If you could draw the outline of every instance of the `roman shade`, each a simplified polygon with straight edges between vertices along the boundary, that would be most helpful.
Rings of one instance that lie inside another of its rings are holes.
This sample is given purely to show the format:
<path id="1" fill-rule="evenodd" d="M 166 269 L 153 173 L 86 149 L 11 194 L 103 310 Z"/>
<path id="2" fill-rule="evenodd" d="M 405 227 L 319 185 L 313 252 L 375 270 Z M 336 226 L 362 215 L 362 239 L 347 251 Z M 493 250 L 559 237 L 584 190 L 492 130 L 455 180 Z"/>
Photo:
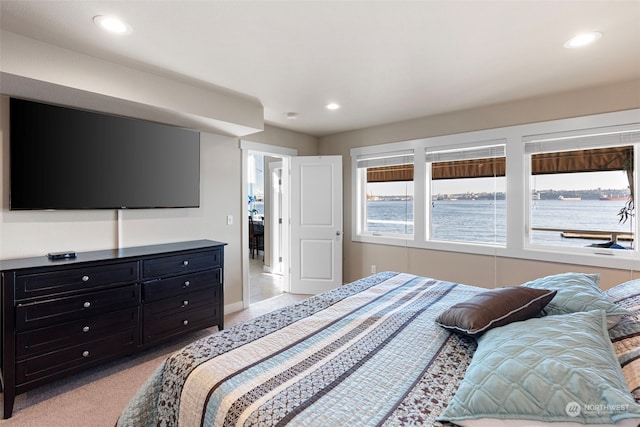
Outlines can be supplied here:
<path id="1" fill-rule="evenodd" d="M 531 175 L 625 170 L 631 176 L 633 172 L 634 156 L 633 144 L 640 143 L 640 124 L 628 125 L 526 136 L 523 138 L 525 153 L 531 155 Z M 457 149 L 448 149 L 441 147 L 430 147 L 426 149 L 426 159 L 431 165 L 431 180 L 472 178 L 506 176 L 505 140 L 499 140 L 503 144 Z M 367 169 L 367 182 L 408 181 L 413 180 L 413 156 L 410 161 L 403 164 L 396 163 L 392 166 L 376 165 Z"/>
<path id="2" fill-rule="evenodd" d="M 366 169 L 367 177 L 367 182 L 413 181 L 413 165 L 414 159 L 413 150 L 400 150 L 400 151 L 377 154 L 357 159 L 357 165 L 358 169 Z"/>
<path id="3" fill-rule="evenodd" d="M 614 147 L 573 151 L 568 151 L 532 154 L 531 165 L 532 175 L 564 173 L 627 170 L 633 166 L 633 146 L 627 146 L 625 147 Z"/>

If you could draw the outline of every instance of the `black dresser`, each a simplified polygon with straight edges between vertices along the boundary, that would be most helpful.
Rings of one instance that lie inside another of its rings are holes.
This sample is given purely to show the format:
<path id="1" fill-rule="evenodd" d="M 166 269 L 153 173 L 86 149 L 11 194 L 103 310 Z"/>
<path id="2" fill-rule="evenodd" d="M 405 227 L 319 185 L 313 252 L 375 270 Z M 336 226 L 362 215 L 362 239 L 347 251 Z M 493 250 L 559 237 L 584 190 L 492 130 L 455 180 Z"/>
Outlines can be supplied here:
<path id="1" fill-rule="evenodd" d="M 79 253 L 74 259 L 50 260 L 47 256 L 0 261 L 2 358 L 1 368 L 4 397 L 4 419 L 11 416 L 16 395 L 87 368 L 139 351 L 149 346 L 179 335 L 215 325 L 223 330 L 223 287 L 224 243 L 207 240 L 185 242 Z"/>

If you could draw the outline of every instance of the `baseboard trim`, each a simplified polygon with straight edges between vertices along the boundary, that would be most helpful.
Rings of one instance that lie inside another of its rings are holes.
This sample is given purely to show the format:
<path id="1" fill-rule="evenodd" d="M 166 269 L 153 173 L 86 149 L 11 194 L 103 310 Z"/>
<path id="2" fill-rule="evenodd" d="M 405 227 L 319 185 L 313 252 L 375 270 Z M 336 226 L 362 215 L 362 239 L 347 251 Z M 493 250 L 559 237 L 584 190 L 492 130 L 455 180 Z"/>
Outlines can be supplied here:
<path id="1" fill-rule="evenodd" d="M 244 302 L 241 301 L 230 304 L 224 306 L 224 315 L 226 315 L 243 310 L 243 303 Z"/>

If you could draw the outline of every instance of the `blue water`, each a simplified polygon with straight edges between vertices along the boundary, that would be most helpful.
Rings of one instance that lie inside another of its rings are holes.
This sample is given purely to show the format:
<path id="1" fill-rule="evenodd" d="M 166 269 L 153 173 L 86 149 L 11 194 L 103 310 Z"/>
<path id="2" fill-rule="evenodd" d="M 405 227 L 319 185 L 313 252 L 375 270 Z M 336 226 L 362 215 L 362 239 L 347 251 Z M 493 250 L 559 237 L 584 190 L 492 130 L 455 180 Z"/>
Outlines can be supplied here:
<path id="1" fill-rule="evenodd" d="M 542 200 L 533 200 L 532 205 L 532 227 L 559 228 L 567 228 L 579 230 L 594 230 L 632 232 L 632 219 L 623 224 L 619 223 L 619 218 L 617 214 L 624 205 L 624 201 L 583 200 L 578 201 Z M 568 246 L 584 246 L 594 243 L 602 243 L 608 240 L 574 239 L 563 238 L 558 232 L 533 231 L 532 242 Z M 621 246 L 629 247 L 632 242 L 620 241 Z"/>
<path id="2" fill-rule="evenodd" d="M 504 200 L 443 200 L 434 202 L 432 210 L 432 240 L 438 240 L 502 244 L 506 244 L 506 208 Z M 631 232 L 631 222 L 619 224 L 617 213 L 625 203 L 620 201 L 583 200 L 579 201 L 535 200 L 532 204 L 532 227 L 567 229 L 620 231 Z M 368 217 L 367 228 L 369 232 L 381 232 L 413 234 L 413 201 L 368 201 L 367 212 Z M 533 231 L 531 243 L 538 244 L 569 246 L 586 246 L 593 243 L 602 243 L 607 240 L 573 239 L 563 238 L 559 232 Z M 630 242 L 619 242 L 624 246 L 629 246 Z"/>
<path id="3" fill-rule="evenodd" d="M 506 209 L 504 200 L 495 201 L 489 200 L 449 200 L 434 202 L 432 209 L 432 240 L 438 240 L 459 241 L 506 244 Z"/>
<path id="4" fill-rule="evenodd" d="M 402 234 L 413 234 L 413 201 L 367 201 L 367 230 L 371 232 L 378 232 Z"/>

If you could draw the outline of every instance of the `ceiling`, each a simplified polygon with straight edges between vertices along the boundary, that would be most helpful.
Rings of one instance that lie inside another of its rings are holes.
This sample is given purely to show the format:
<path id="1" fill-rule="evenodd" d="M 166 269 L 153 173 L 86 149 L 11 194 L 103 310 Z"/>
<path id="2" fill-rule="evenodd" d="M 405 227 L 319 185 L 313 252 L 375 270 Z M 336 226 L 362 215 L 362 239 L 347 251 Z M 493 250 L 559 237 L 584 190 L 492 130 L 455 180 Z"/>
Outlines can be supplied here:
<path id="1" fill-rule="evenodd" d="M 265 123 L 317 136 L 426 116 L 640 78 L 640 1 L 470 1 L 445 0 L 420 1 L 58 1 L 0 0 L 1 29 L 149 72 L 198 85 L 220 88 L 255 98 L 264 106 Z M 91 20 L 96 15 L 117 15 L 134 28 L 130 34 L 118 36 L 102 32 Z M 579 32 L 598 30 L 604 35 L 595 45 L 580 49 L 564 49 L 562 43 Z M 329 102 L 338 102 L 343 108 L 331 111 L 324 107 Z M 287 111 L 301 114 L 296 121 L 285 118 Z"/>

